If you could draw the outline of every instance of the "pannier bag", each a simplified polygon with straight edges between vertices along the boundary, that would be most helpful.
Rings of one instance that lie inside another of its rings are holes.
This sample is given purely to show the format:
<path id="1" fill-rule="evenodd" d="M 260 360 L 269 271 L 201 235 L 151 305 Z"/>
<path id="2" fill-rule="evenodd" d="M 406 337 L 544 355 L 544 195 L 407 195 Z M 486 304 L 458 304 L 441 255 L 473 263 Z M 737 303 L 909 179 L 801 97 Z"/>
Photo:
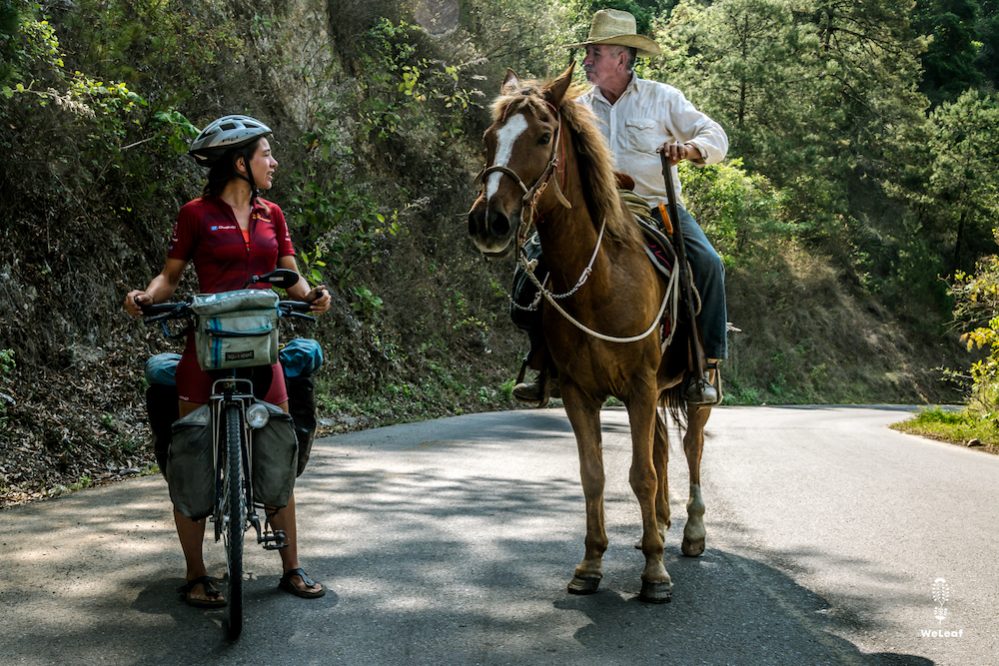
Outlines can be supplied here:
<path id="1" fill-rule="evenodd" d="M 275 405 L 262 401 L 257 402 L 267 407 L 270 417 L 266 426 L 260 429 L 252 430 L 252 473 L 254 501 L 269 507 L 281 508 L 287 505 L 295 483 L 298 461 L 298 447 L 296 435 L 291 416 Z"/>
<path id="2" fill-rule="evenodd" d="M 166 474 L 171 499 L 176 509 L 189 518 L 197 520 L 210 515 L 213 509 L 215 490 L 214 452 L 210 420 L 210 407 L 206 404 L 175 422 L 167 459 Z M 295 483 L 297 468 L 298 445 L 291 417 L 275 405 L 260 401 L 268 410 L 270 419 L 264 428 L 250 430 L 252 441 L 252 477 L 254 501 L 269 507 L 281 508 L 287 505 Z"/>
<path id="3" fill-rule="evenodd" d="M 293 420 L 295 432 L 298 443 L 298 459 L 297 476 L 301 475 L 308 464 L 318 425 L 316 415 L 315 386 L 313 375 L 301 375 L 294 377 L 286 375 L 286 386 L 288 394 L 289 412 Z"/>
<path id="4" fill-rule="evenodd" d="M 245 289 L 213 294 L 199 294 L 194 297 L 191 307 L 197 317 L 195 340 L 197 355 L 200 366 L 206 371 L 233 368 L 271 365 L 278 361 L 278 294 L 268 289 Z"/>
<path id="5" fill-rule="evenodd" d="M 289 411 L 293 419 L 295 431 L 298 441 L 298 476 L 303 473 L 309 460 L 317 428 L 314 373 L 324 364 L 324 358 L 320 345 L 316 340 L 307 338 L 294 338 L 279 350 L 279 359 L 284 370 L 289 402 Z M 147 414 L 154 437 L 154 449 L 160 470 L 166 476 L 167 454 L 172 435 L 171 426 L 178 417 L 177 394 L 175 383 L 176 367 L 181 355 L 172 353 L 161 353 L 148 359 L 145 366 L 145 376 L 149 386 L 146 391 Z"/>
<path id="6" fill-rule="evenodd" d="M 210 407 L 205 405 L 174 422 L 167 456 L 166 475 L 171 499 L 176 509 L 189 518 L 197 520 L 205 517 L 212 513 L 215 491 L 212 431 L 210 421 Z"/>

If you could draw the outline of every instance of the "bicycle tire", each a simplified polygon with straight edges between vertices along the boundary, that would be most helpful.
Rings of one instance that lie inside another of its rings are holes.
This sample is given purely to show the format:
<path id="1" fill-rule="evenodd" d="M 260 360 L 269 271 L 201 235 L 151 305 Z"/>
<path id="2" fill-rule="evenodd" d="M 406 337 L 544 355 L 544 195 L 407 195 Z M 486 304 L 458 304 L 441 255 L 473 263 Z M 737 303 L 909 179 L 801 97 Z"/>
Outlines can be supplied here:
<path id="1" fill-rule="evenodd" d="M 230 405 L 225 409 L 226 432 L 223 496 L 225 523 L 223 531 L 227 569 L 227 603 L 223 628 L 228 640 L 233 641 L 239 637 L 243 624 L 243 549 L 247 512 L 245 484 L 243 473 L 243 418 L 240 406 Z"/>

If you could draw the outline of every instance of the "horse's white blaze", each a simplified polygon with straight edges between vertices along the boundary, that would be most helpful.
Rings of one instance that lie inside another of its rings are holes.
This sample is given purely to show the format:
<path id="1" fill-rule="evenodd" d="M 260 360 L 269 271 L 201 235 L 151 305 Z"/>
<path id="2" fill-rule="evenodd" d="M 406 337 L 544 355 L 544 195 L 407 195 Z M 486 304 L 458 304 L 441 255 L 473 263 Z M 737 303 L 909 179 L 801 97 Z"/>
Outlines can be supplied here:
<path id="1" fill-rule="evenodd" d="M 497 144 L 496 155 L 492 166 L 506 166 L 512 154 L 512 150 L 516 141 L 528 126 L 527 121 L 523 114 L 518 113 L 510 118 L 497 132 Z M 487 201 L 493 197 L 498 189 L 502 173 L 493 171 L 488 178 L 486 196 Z"/>

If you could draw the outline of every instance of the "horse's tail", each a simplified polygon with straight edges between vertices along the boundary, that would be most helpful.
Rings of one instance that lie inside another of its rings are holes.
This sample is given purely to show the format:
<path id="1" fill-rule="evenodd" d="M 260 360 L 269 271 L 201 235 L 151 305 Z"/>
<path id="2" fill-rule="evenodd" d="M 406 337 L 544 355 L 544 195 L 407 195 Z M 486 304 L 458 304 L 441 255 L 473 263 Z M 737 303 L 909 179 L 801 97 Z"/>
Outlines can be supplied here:
<path id="1" fill-rule="evenodd" d="M 662 409 L 668 413 L 681 432 L 686 428 L 687 422 L 687 402 L 684 395 L 684 382 L 680 382 L 674 386 L 662 392 L 660 396 L 660 405 Z"/>

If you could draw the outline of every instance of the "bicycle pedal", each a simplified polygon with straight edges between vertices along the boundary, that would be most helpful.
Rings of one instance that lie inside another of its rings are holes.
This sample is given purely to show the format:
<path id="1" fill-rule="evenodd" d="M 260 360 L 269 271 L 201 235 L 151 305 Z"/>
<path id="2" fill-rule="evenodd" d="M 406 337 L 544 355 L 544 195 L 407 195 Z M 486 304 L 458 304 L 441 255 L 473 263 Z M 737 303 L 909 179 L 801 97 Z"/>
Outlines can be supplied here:
<path id="1" fill-rule="evenodd" d="M 268 532 L 258 537 L 257 540 L 265 550 L 276 550 L 284 548 L 288 546 L 287 538 L 285 532 L 282 530 L 276 530 L 272 532 Z"/>

